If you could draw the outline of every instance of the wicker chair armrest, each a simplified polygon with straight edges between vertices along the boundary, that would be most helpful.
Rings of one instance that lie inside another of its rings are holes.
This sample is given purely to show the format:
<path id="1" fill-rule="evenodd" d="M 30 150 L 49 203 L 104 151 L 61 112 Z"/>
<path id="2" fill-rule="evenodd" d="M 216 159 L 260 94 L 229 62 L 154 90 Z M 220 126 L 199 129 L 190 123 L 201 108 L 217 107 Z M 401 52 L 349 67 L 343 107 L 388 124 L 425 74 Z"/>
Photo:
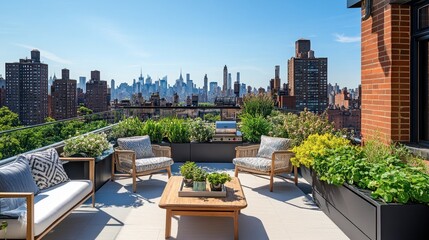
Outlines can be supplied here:
<path id="1" fill-rule="evenodd" d="M 171 147 L 167 146 L 163 146 L 154 144 L 152 144 L 152 150 L 155 156 L 158 157 L 171 157 Z"/>
<path id="2" fill-rule="evenodd" d="M 235 148 L 236 152 L 236 157 L 255 157 L 259 149 L 259 146 L 261 145 L 251 145 L 249 146 L 238 146 Z"/>
<path id="3" fill-rule="evenodd" d="M 275 161 L 287 161 L 288 165 L 288 167 L 292 167 L 292 163 L 290 160 L 294 155 L 295 157 L 295 153 L 290 150 L 277 150 L 279 151 L 274 151 L 272 154 L 272 169 L 274 169 L 275 163 Z"/>

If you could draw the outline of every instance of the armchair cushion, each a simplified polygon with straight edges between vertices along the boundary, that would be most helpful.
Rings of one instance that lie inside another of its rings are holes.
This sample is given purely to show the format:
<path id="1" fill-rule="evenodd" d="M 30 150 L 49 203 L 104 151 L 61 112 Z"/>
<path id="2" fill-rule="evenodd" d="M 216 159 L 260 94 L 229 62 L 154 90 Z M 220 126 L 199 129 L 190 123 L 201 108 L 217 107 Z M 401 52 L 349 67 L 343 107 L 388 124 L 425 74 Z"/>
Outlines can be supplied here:
<path id="1" fill-rule="evenodd" d="M 0 168 L 0 192 L 31 192 L 37 194 L 39 190 L 32 176 L 28 162 L 28 161 L 22 158 L 18 158 L 17 160 Z M 25 203 L 25 198 L 2 198 L 0 201 L 0 215 L 11 217 L 17 217 L 21 216 L 25 212 L 19 211 L 15 211 L 19 206 Z"/>
<path id="2" fill-rule="evenodd" d="M 119 148 L 126 150 L 131 150 L 135 152 L 136 156 L 137 159 L 155 157 L 154 153 L 152 152 L 152 148 L 149 136 L 145 135 L 146 136 L 139 136 L 123 138 L 120 138 L 117 140 Z"/>
<path id="3" fill-rule="evenodd" d="M 20 155 L 19 158 L 25 157 L 29 162 L 32 174 L 35 181 L 40 190 L 42 190 L 59 184 L 64 182 L 69 181 L 69 179 L 64 169 L 61 161 L 57 152 L 53 147 L 44 151 L 37 152 L 24 155 Z"/>
<path id="4" fill-rule="evenodd" d="M 174 163 L 172 158 L 166 157 L 152 157 L 150 158 L 136 159 L 136 171 L 137 173 L 159 169 L 172 165 Z M 130 174 L 132 171 L 132 162 L 130 161 L 122 161 L 121 166 L 125 168 L 130 169 Z"/>
<path id="5" fill-rule="evenodd" d="M 236 166 L 240 166 L 257 170 L 259 171 L 268 172 L 271 170 L 271 166 L 272 160 L 267 158 L 255 157 L 241 157 L 239 158 L 235 158 L 234 157 L 233 162 Z M 284 161 L 275 161 L 275 169 L 286 168 L 288 167 L 288 162 Z"/>
<path id="6" fill-rule="evenodd" d="M 273 137 L 266 136 L 262 135 L 261 138 L 261 143 L 257 154 L 256 157 L 266 158 L 271 159 L 272 157 L 273 152 L 281 150 L 287 150 L 289 147 L 290 143 L 290 139 L 285 138 Z"/>

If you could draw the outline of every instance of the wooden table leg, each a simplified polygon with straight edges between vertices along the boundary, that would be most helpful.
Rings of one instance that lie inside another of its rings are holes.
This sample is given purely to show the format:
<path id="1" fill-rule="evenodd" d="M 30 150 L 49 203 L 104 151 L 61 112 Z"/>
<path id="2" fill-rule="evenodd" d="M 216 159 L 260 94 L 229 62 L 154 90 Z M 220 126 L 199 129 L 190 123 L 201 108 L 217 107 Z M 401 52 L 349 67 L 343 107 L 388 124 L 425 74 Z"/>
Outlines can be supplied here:
<path id="1" fill-rule="evenodd" d="M 171 225 L 172 211 L 171 209 L 167 209 L 166 212 L 166 218 L 165 235 L 165 239 L 170 238 L 171 234 Z"/>
<path id="2" fill-rule="evenodd" d="M 238 226 L 239 211 L 237 210 L 235 210 L 234 213 L 234 239 L 237 240 L 238 240 L 238 232 L 239 234 L 238 229 L 239 229 Z"/>

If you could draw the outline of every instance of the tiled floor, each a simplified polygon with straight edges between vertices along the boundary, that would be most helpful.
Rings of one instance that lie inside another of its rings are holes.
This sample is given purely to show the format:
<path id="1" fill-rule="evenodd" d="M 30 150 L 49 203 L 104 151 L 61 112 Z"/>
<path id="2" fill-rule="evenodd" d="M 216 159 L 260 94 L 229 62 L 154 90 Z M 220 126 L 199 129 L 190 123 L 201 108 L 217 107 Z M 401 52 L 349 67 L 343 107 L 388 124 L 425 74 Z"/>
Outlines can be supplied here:
<path id="1" fill-rule="evenodd" d="M 60 239 L 64 240 L 73 239 L 122 239 L 126 240 L 139 239 L 151 240 L 164 239 L 165 221 L 165 210 L 158 207 L 158 203 L 167 180 L 166 174 L 141 177 L 137 187 L 137 193 L 132 193 L 131 186 L 131 179 L 127 178 L 121 179 L 115 182 L 107 182 L 96 194 L 96 208 L 84 205 L 76 210 L 43 239 Z M 240 173 L 239 177 L 249 205 L 242 211 L 239 220 L 239 239 L 254 239 L 258 240 L 271 239 L 285 240 L 300 239 L 325 239 L 329 240 L 340 239 L 348 239 L 342 231 L 312 202 L 310 197 L 305 194 L 289 180 L 279 178 L 275 178 L 274 192 L 269 192 L 269 178 L 262 176 Z M 174 217 L 172 223 L 172 239 L 233 239 L 233 219 L 220 217 L 184 217 Z M 224 170 L 233 175 L 233 164 L 206 164 L 208 168 Z M 172 171 L 178 172 L 176 163 Z"/>

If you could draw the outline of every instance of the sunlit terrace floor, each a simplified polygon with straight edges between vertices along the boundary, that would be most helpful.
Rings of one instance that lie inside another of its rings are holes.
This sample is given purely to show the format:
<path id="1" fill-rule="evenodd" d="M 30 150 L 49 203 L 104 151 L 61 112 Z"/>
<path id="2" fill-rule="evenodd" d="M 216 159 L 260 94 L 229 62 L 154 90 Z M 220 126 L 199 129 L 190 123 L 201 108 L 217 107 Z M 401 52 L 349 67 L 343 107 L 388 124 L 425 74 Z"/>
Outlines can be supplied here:
<path id="1" fill-rule="evenodd" d="M 137 193 L 132 193 L 131 178 L 120 179 L 115 182 L 107 182 L 96 194 L 96 209 L 87 204 L 77 209 L 43 239 L 123 239 L 127 240 L 134 239 L 164 239 L 165 223 L 165 210 L 158 207 L 159 201 L 167 180 L 166 174 L 157 174 L 157 175 L 141 177 L 142 181 L 137 184 Z M 280 178 L 275 178 L 274 192 L 269 192 L 269 177 L 242 173 L 239 176 L 247 201 L 248 205 L 241 213 L 239 220 L 239 239 L 276 239 L 280 240 L 297 239 L 348 239 L 344 233 L 313 203 L 310 196 L 305 194 L 288 179 Z M 233 218 L 175 216 L 172 221 L 172 239 L 233 239 Z M 233 176 L 233 164 L 204 164 L 209 168 L 228 171 Z M 174 164 L 173 170 L 177 175 L 178 164 Z M 300 184 L 304 185 L 306 181 L 300 178 Z"/>

